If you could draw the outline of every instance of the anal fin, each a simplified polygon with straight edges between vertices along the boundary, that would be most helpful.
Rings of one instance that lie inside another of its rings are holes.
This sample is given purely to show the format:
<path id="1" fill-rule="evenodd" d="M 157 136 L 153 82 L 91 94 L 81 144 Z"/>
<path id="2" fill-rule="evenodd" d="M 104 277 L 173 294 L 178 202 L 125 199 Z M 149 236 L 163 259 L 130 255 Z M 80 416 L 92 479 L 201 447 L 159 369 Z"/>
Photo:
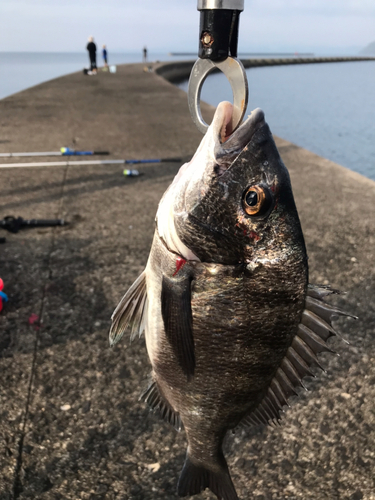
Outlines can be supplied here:
<path id="1" fill-rule="evenodd" d="M 182 424 L 179 413 L 174 410 L 166 399 L 162 394 L 160 390 L 157 386 L 155 382 L 151 382 L 151 383 L 141 395 L 139 400 L 146 402 L 153 411 L 156 411 L 160 414 L 161 418 L 167 422 L 174 427 L 177 431 L 181 431 L 182 427 Z"/>

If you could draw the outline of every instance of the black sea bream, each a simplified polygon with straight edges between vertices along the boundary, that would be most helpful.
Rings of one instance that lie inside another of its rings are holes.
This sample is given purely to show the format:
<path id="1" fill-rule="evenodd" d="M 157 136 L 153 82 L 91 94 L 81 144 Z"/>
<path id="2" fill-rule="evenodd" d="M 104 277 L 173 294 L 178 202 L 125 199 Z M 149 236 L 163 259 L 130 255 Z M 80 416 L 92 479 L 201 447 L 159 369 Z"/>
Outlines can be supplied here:
<path id="1" fill-rule="evenodd" d="M 181 168 L 160 202 L 156 218 L 156 229 L 146 269 L 127 292 L 113 314 L 110 341 L 115 344 L 129 325 L 132 337 L 145 331 L 146 344 L 152 367 L 152 381 L 141 397 L 178 430 L 184 427 L 188 441 L 187 456 L 178 484 L 179 496 L 193 495 L 208 487 L 222 500 L 238 499 L 222 450 L 222 444 L 227 431 L 240 424 L 253 425 L 279 420 L 282 409 L 305 375 L 311 374 L 310 365 L 318 364 L 317 353 L 329 350 L 325 341 L 335 333 L 331 325 L 332 316 L 347 314 L 324 302 L 323 297 L 332 293 L 329 287 L 309 285 L 306 248 L 287 170 L 280 157 L 262 111 L 257 108 L 234 134 L 228 133 L 232 110 L 231 103 L 221 103 L 217 108 L 214 119 L 192 160 Z"/>

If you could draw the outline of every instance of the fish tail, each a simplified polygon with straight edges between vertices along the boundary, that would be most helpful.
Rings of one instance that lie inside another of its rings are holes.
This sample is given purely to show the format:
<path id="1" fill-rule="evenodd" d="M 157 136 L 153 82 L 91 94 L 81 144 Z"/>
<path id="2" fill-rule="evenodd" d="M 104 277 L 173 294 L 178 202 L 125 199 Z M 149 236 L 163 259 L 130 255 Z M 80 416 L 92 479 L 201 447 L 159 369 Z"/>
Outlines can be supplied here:
<path id="1" fill-rule="evenodd" d="M 220 463 L 215 464 L 215 471 L 200 463 L 194 463 L 188 455 L 187 456 L 179 479 L 177 491 L 180 497 L 195 495 L 208 488 L 216 495 L 219 500 L 239 500 L 231 479 L 224 456 L 221 457 Z"/>

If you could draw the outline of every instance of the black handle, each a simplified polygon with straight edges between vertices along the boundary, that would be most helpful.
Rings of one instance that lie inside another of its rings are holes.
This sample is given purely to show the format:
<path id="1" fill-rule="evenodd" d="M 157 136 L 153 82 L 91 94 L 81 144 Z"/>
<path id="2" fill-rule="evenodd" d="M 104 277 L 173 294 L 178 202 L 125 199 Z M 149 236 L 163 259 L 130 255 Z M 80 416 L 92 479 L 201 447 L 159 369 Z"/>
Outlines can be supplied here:
<path id="1" fill-rule="evenodd" d="M 21 217 L 17 218 L 13 216 L 7 216 L 2 220 L 0 220 L 0 228 L 1 228 L 13 233 L 17 233 L 21 228 L 34 227 L 45 227 L 62 226 L 68 223 L 62 219 L 51 219 L 53 220 L 36 219 L 26 220 Z"/>
<path id="2" fill-rule="evenodd" d="M 237 10 L 221 9 L 206 9 L 200 11 L 200 33 L 199 50 L 198 54 L 201 59 L 209 59 L 218 62 L 225 60 L 228 56 L 237 57 L 238 36 L 239 28 L 239 16 L 241 11 Z"/>
<path id="3" fill-rule="evenodd" d="M 22 227 L 45 227 L 62 226 L 68 224 L 62 219 L 53 219 L 49 220 L 39 219 L 24 220 L 23 218 L 22 223 Z"/>

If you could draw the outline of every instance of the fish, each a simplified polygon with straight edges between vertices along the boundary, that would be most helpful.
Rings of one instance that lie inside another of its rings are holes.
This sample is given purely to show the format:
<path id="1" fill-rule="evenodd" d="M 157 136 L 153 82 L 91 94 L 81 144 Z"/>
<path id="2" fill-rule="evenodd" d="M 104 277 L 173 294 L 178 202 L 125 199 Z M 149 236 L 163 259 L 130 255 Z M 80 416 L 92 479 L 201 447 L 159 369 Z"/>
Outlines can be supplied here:
<path id="1" fill-rule="evenodd" d="M 339 292 L 327 286 L 309 284 L 307 254 L 302 230 L 293 195 L 289 174 L 280 156 L 262 110 L 257 107 L 237 130 L 231 131 L 232 104 L 224 101 L 218 105 L 212 122 L 191 161 L 182 166 L 160 201 L 156 215 L 154 236 L 146 268 L 125 294 L 113 314 L 109 336 L 111 345 L 117 343 L 128 328 L 132 340 L 144 332 L 147 350 L 152 369 L 149 383 L 140 398 L 177 430 L 185 430 L 188 444 L 185 462 L 178 483 L 177 492 L 179 496 L 195 495 L 208 487 L 220 500 L 239 500 L 221 447 L 226 434 L 237 427 L 278 423 L 291 397 L 297 395 L 297 387 L 304 387 L 303 377 L 313 375 L 312 365 L 320 365 L 318 353 L 331 350 L 326 341 L 337 333 L 332 324 L 333 318 L 350 315 L 326 301 L 326 297 Z"/>

